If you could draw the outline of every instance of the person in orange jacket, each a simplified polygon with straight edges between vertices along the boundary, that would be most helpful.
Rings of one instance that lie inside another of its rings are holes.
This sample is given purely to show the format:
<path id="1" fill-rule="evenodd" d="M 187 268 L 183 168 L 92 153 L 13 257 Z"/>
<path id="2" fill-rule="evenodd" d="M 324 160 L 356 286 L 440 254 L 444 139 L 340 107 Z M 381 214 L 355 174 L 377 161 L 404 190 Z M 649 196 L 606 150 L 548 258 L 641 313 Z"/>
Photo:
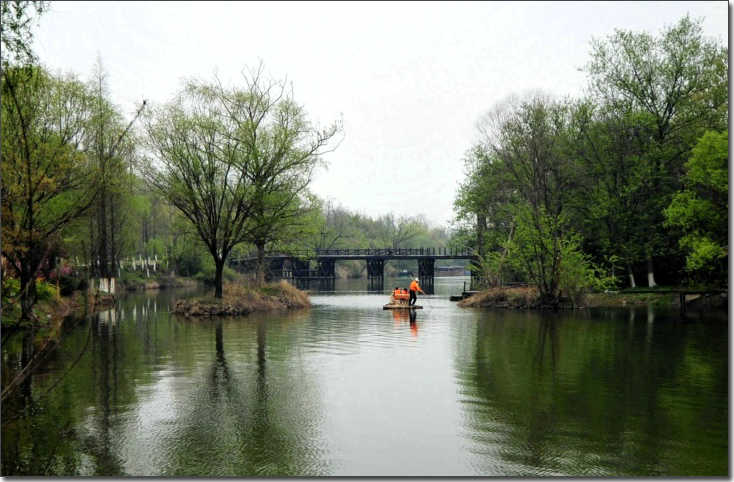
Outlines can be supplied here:
<path id="1" fill-rule="evenodd" d="M 418 278 L 414 278 L 409 287 L 410 292 L 409 299 L 409 305 L 415 305 L 417 298 L 417 292 L 419 291 L 423 294 L 425 294 L 423 290 L 420 287 L 418 283 Z"/>

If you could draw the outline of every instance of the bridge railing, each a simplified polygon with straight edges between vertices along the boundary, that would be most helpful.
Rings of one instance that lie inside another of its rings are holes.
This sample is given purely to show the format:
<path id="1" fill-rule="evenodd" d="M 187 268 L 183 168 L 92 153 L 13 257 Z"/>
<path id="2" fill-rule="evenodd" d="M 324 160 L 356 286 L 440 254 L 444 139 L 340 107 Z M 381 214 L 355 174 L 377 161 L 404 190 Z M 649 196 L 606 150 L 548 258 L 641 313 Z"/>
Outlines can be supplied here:
<path id="1" fill-rule="evenodd" d="M 419 248 L 339 248 L 304 250 L 296 250 L 288 252 L 271 252 L 266 254 L 266 258 L 281 257 L 292 257 L 304 259 L 313 259 L 322 256 L 372 256 L 387 257 L 410 256 L 444 256 L 465 257 L 469 258 L 474 256 L 474 252 L 469 249 L 456 249 L 444 247 L 423 247 Z M 232 260 L 234 261 L 250 260 L 257 257 L 256 253 L 251 253 Z"/>

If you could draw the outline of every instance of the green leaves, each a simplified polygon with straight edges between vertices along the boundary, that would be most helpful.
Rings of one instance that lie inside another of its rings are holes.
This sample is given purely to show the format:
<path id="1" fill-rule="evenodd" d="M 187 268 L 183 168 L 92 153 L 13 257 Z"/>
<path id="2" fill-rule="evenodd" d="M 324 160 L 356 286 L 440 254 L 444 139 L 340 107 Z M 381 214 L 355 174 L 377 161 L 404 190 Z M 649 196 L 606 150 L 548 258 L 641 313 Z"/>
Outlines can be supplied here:
<path id="1" fill-rule="evenodd" d="M 676 194 L 665 211 L 666 225 L 680 228 L 683 234 L 679 242 L 681 247 L 687 251 L 686 270 L 695 275 L 720 278 L 726 274 L 724 261 L 728 254 L 728 131 L 721 132 L 707 131 L 692 150 L 692 154 L 686 165 L 686 173 L 684 177 L 685 188 Z"/>

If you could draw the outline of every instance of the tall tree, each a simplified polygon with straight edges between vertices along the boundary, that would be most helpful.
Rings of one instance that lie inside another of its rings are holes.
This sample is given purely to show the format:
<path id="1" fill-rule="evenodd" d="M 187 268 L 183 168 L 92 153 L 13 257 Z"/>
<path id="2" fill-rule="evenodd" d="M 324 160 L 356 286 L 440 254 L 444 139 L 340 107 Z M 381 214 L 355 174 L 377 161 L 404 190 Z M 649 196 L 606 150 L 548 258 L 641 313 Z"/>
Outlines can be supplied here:
<path id="1" fill-rule="evenodd" d="M 144 100 L 130 123 L 126 126 L 118 109 L 110 102 L 105 73 L 100 57 L 94 66 L 94 74 L 89 87 L 94 96 L 94 114 L 90 120 L 87 142 L 85 148 L 97 174 L 96 183 L 98 193 L 89 218 L 90 260 L 96 265 L 99 276 L 109 277 L 113 275 L 122 251 L 123 241 L 123 228 L 127 220 L 126 205 L 132 193 L 130 175 L 135 143 L 130 134 L 132 125 L 140 115 L 146 104 Z"/>
<path id="2" fill-rule="evenodd" d="M 50 246 L 57 234 L 70 222 L 84 213 L 95 197 L 94 172 L 88 168 L 86 158 L 80 150 L 91 113 L 90 96 L 82 83 L 71 77 L 60 79 L 53 77 L 38 66 L 4 68 L 2 80 L 1 128 L 2 132 L 2 250 L 20 278 L 22 317 L 29 318 L 36 299 L 35 279 L 41 266 L 46 260 Z"/>
<path id="3" fill-rule="evenodd" d="M 257 283 L 264 284 L 264 261 L 266 245 L 295 235 L 299 229 L 305 229 L 304 218 L 310 204 L 307 189 L 312 179 L 313 173 L 323 154 L 331 150 L 329 146 L 341 129 L 340 123 L 334 123 L 323 129 L 316 128 L 307 118 L 305 110 L 296 103 L 285 82 L 266 79 L 262 64 L 249 73 L 243 73 L 244 90 L 226 88 L 218 82 L 210 88 L 211 95 L 226 108 L 230 120 L 241 127 L 232 134 L 247 153 L 247 168 L 244 173 L 246 182 L 250 185 L 252 193 L 246 239 L 257 248 Z"/>
<path id="4" fill-rule="evenodd" d="M 187 83 L 174 100 L 152 111 L 146 122 L 150 150 L 156 156 L 143 166 L 146 179 L 152 187 L 173 205 L 191 222 L 212 256 L 215 266 L 215 297 L 222 298 L 222 275 L 225 262 L 233 247 L 244 240 L 246 224 L 251 211 L 251 186 L 247 183 L 248 153 L 237 138 L 237 132 L 245 128 L 242 123 L 230 118 L 227 105 L 222 105 L 222 100 L 213 95 L 211 85 L 192 81 Z"/>
<path id="5" fill-rule="evenodd" d="M 587 66 L 592 91 L 602 105 L 619 119 L 634 117 L 639 121 L 634 135 L 647 145 L 639 159 L 637 183 L 629 187 L 637 192 L 636 197 L 644 208 L 638 223 L 645 225 L 646 235 L 640 237 L 641 248 L 648 265 L 648 283 L 652 286 L 656 285 L 652 260 L 655 255 L 664 254 L 669 251 L 671 235 L 663 226 L 663 209 L 668 206 L 673 194 L 679 189 L 684 163 L 691 148 L 706 129 L 722 129 L 726 127 L 728 116 L 728 50 L 715 41 L 704 37 L 700 20 L 693 20 L 686 16 L 674 25 L 664 29 L 658 38 L 646 33 L 618 30 L 605 40 L 597 40 L 592 43 L 591 60 Z"/>
<path id="6" fill-rule="evenodd" d="M 728 131 L 721 132 L 709 131 L 702 137 L 694 148 L 691 157 L 686 164 L 686 174 L 684 178 L 684 189 L 680 192 L 676 193 L 665 212 L 667 224 L 681 229 L 683 233 L 679 243 L 687 252 L 686 267 L 688 271 L 705 279 L 713 279 L 726 282 L 728 250 Z"/>
<path id="7" fill-rule="evenodd" d="M 486 144 L 510 175 L 519 200 L 515 208 L 514 222 L 517 226 L 517 235 L 513 242 L 528 273 L 538 287 L 541 297 L 541 303 L 548 306 L 557 306 L 560 295 L 564 244 L 570 239 L 568 202 L 577 177 L 576 161 L 570 149 L 574 137 L 573 106 L 566 102 L 554 101 L 540 94 L 536 94 L 510 108 L 502 117 L 486 140 Z"/>

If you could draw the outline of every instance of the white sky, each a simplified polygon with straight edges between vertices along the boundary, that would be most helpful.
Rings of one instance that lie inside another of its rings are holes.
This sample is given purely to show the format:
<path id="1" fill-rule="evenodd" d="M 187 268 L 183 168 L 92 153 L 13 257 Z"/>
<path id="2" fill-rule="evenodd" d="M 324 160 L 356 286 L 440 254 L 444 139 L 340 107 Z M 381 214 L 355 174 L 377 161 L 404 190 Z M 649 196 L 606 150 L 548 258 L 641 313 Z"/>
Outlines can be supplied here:
<path id="1" fill-rule="evenodd" d="M 586 75 L 578 70 L 587 62 L 591 37 L 603 38 L 618 28 L 656 32 L 687 14 L 704 18 L 705 33 L 728 44 L 728 2 L 695 2 L 397 3 L 78 2 L 53 2 L 36 29 L 35 52 L 51 70 L 71 71 L 87 79 L 99 53 L 106 69 L 113 99 L 129 116 L 143 98 L 155 103 L 167 102 L 186 77 L 211 78 L 215 71 L 225 80 L 234 82 L 243 68 L 256 66 L 261 59 L 272 77 L 291 80 L 296 101 L 303 105 L 313 121 L 324 126 L 343 115 L 344 140 L 336 151 L 325 156 L 329 168 L 319 170 L 311 188 L 319 196 L 354 211 L 375 217 L 390 212 L 400 215 L 424 214 L 433 225 L 443 225 L 453 219 L 453 199 L 464 176 L 463 155 L 477 137 L 475 124 L 479 117 L 507 95 L 538 88 L 559 95 L 581 95 L 586 84 Z"/>

